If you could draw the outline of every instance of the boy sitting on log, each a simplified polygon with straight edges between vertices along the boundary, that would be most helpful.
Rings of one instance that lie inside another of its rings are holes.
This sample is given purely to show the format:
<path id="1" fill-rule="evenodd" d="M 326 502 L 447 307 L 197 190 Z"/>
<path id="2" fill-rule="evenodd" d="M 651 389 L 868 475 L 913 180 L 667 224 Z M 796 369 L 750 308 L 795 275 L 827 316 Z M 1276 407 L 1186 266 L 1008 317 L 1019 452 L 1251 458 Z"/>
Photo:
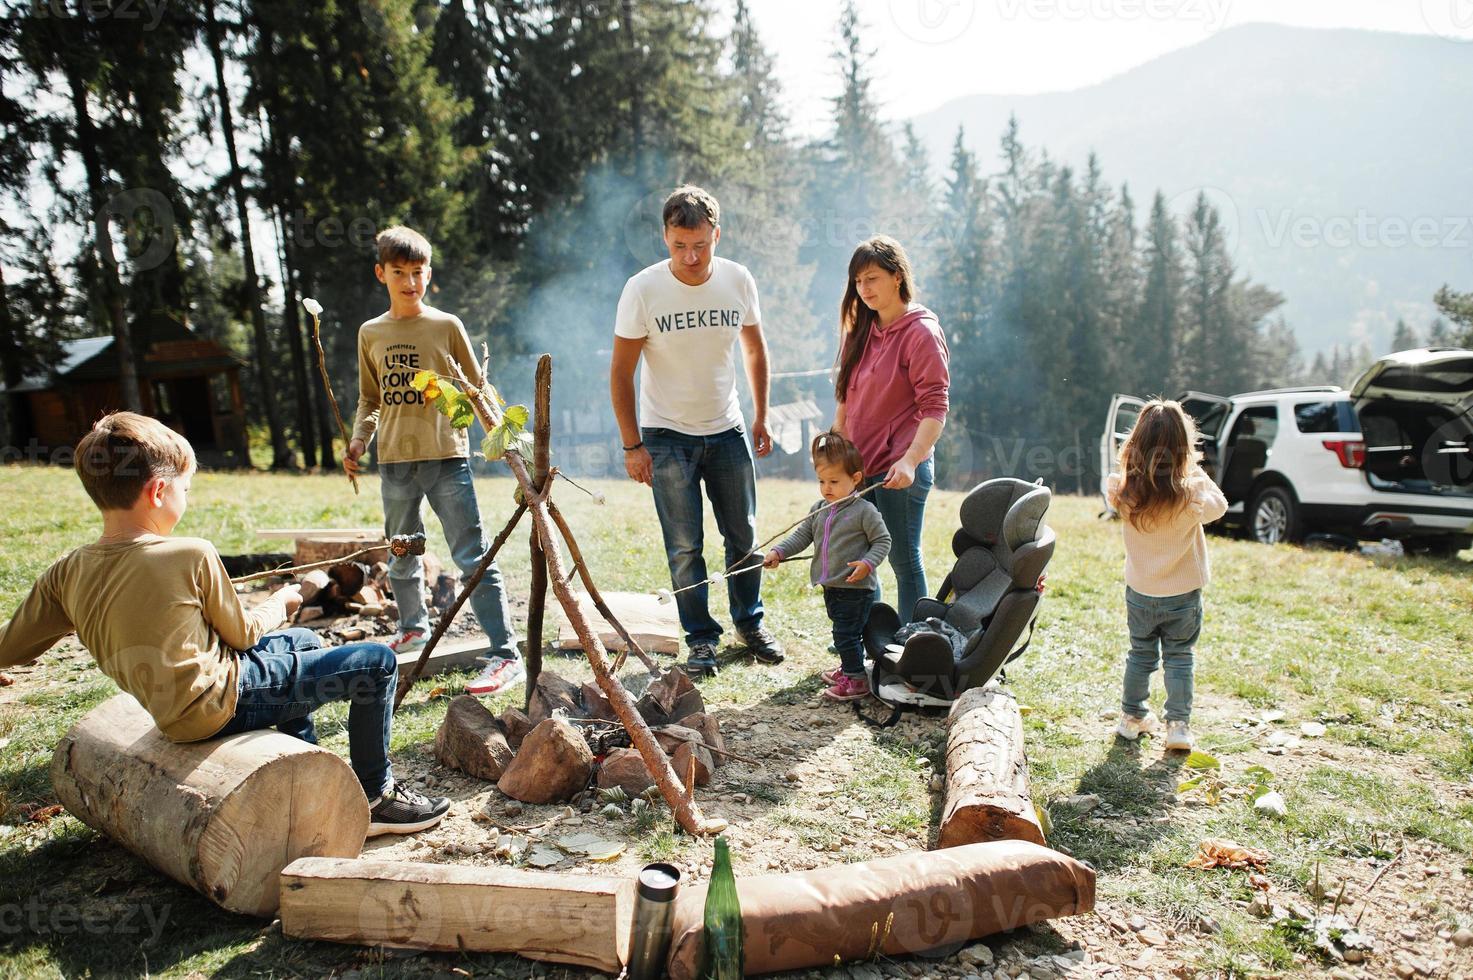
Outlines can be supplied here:
<path id="1" fill-rule="evenodd" d="M 245 610 L 213 545 L 204 539 L 169 536 L 184 514 L 195 465 L 194 450 L 184 438 L 155 419 L 121 411 L 102 418 L 78 444 L 74 463 L 82 484 L 103 515 L 101 537 L 66 554 L 43 573 L 0 634 L 0 667 L 30 663 L 73 630 L 104 672 L 142 705 L 168 740 L 184 743 L 270 727 L 315 744 L 313 711 L 325 702 L 349 700 L 350 761 L 371 806 L 369 834 L 414 832 L 436 825 L 448 810 L 449 800 L 416 794 L 393 780 L 388 751 L 398 661 L 384 644 L 364 642 L 324 649 L 315 633 L 298 627 L 274 633 L 302 603 L 296 586 L 283 587 L 253 611 Z"/>

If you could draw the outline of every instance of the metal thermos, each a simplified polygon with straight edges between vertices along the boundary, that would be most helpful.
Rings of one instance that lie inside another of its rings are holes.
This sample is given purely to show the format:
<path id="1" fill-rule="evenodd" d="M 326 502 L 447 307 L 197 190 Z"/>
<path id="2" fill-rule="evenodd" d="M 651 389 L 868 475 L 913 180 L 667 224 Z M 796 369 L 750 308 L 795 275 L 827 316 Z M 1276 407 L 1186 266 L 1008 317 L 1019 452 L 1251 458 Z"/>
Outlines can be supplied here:
<path id="1" fill-rule="evenodd" d="M 645 866 L 639 873 L 627 973 L 628 980 L 656 980 L 664 974 L 670 941 L 674 899 L 680 883 L 680 871 L 669 863 L 654 863 Z"/>

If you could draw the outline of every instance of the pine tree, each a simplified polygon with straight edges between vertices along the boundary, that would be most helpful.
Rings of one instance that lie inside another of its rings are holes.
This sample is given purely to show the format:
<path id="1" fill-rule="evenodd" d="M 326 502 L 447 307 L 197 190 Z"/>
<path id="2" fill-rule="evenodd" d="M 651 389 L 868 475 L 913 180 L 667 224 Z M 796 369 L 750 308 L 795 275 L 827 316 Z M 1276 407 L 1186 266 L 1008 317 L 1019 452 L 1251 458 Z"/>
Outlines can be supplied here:
<path id="1" fill-rule="evenodd" d="M 1227 307 L 1231 273 L 1220 216 L 1204 194 L 1200 192 L 1186 224 L 1184 238 L 1186 250 L 1185 323 L 1182 366 L 1192 384 L 1229 394 L 1234 386 L 1225 382 L 1227 363 L 1222 355 L 1234 349 Z"/>
<path id="2" fill-rule="evenodd" d="M 1434 300 L 1438 308 L 1457 328 L 1451 332 L 1451 339 L 1456 346 L 1473 347 L 1473 292 L 1463 293 L 1454 292 L 1445 284 L 1435 295 Z"/>
<path id="3" fill-rule="evenodd" d="M 1183 259 L 1174 218 L 1168 211 L 1164 196 L 1158 191 L 1155 196 L 1146 233 L 1145 258 L 1145 281 L 1137 328 L 1132 334 L 1133 368 L 1127 375 L 1132 381 L 1132 389 L 1143 394 L 1162 394 L 1179 385 L 1188 375 L 1179 361 L 1182 347 Z"/>
<path id="4" fill-rule="evenodd" d="M 1415 329 L 1409 326 L 1403 318 L 1398 318 L 1392 336 L 1390 352 L 1394 353 L 1414 349 L 1420 345 Z"/>

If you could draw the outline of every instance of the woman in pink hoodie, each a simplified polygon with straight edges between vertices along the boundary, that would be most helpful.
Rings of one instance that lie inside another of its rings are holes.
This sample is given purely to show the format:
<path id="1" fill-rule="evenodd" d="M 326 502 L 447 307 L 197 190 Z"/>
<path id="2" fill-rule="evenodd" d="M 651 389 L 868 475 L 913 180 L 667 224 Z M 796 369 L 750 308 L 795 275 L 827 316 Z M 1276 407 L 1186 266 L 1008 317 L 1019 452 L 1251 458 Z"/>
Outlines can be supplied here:
<path id="1" fill-rule="evenodd" d="M 841 305 L 841 330 L 836 387 L 837 411 L 834 427 L 859 448 L 868 485 L 881 481 L 883 486 L 872 494 L 893 541 L 889 559 L 897 579 L 899 594 L 896 608 L 903 621 L 908 621 L 917 600 L 928 593 L 920 546 L 924 507 L 934 477 L 933 448 L 941 434 L 948 410 L 949 352 L 936 315 L 913 300 L 914 278 L 906 252 L 895 239 L 880 234 L 858 245 L 850 261 L 846 292 Z"/>

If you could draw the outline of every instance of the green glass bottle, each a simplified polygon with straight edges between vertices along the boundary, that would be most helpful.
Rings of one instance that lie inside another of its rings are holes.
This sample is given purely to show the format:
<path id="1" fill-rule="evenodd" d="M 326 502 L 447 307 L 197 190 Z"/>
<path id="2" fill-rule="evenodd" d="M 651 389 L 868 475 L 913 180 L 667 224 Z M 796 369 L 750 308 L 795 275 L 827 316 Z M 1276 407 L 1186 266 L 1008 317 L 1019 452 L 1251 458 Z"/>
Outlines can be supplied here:
<path id="1" fill-rule="evenodd" d="M 704 910 L 704 963 L 701 976 L 707 980 L 737 980 L 744 975 L 742 916 L 728 846 L 724 836 L 717 836 L 715 843 L 715 858 Z"/>

